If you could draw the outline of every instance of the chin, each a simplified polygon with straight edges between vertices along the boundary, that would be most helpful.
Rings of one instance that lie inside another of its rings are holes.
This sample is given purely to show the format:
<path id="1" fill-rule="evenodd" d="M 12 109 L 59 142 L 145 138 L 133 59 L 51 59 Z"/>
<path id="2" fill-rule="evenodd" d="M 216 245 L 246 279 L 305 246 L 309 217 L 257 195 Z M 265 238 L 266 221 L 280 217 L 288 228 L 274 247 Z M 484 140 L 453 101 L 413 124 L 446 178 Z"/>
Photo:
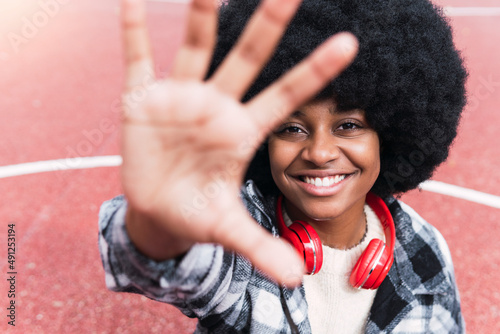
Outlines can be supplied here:
<path id="1" fill-rule="evenodd" d="M 326 204 L 326 208 L 323 204 L 323 206 L 318 206 L 317 208 L 313 208 L 309 207 L 308 209 L 301 208 L 302 213 L 310 219 L 316 221 L 325 221 L 334 219 L 342 214 L 342 210 L 340 208 L 336 210 L 332 208 L 333 204 Z"/>

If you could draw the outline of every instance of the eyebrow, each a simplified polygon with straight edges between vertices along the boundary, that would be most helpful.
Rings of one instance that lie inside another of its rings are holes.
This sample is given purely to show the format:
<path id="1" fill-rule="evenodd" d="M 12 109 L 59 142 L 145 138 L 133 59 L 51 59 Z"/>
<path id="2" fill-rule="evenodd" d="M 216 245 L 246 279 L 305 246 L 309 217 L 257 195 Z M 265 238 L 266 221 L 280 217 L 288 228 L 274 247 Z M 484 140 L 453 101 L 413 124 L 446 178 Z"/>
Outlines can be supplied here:
<path id="1" fill-rule="evenodd" d="M 339 108 L 338 105 L 336 109 L 331 108 L 329 111 L 332 114 L 336 114 L 334 113 L 341 114 L 363 114 L 366 112 L 360 108 L 355 107 L 351 108 Z"/>
<path id="2" fill-rule="evenodd" d="M 357 108 L 348 109 L 330 108 L 329 110 L 330 114 L 334 115 L 335 114 L 364 114 L 364 110 Z M 300 110 L 297 110 L 290 114 L 289 118 L 301 118 L 306 116 L 304 112 Z"/>
<path id="3" fill-rule="evenodd" d="M 303 111 L 298 110 L 294 111 L 291 115 L 290 113 L 289 118 L 301 118 L 305 116 L 305 113 Z"/>

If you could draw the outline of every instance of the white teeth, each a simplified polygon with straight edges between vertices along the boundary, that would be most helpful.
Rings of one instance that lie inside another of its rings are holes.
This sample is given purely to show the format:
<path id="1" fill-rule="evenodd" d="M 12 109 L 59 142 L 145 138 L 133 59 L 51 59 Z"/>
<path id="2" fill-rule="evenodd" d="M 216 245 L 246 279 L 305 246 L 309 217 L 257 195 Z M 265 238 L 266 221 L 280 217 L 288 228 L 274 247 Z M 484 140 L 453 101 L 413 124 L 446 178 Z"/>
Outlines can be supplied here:
<path id="1" fill-rule="evenodd" d="M 324 178 L 322 184 L 324 187 L 328 187 L 330 184 L 330 179 L 328 178 Z"/>
<path id="2" fill-rule="evenodd" d="M 315 181 L 315 185 L 318 186 L 323 186 L 322 181 L 322 179 L 318 178 L 316 178 Z"/>
<path id="3" fill-rule="evenodd" d="M 311 177 L 307 177 L 307 176 L 303 178 L 304 182 L 314 185 L 317 187 L 328 187 L 330 186 L 338 183 L 345 179 L 346 175 L 334 175 L 336 176 L 321 178 L 317 177 L 315 178 Z"/>

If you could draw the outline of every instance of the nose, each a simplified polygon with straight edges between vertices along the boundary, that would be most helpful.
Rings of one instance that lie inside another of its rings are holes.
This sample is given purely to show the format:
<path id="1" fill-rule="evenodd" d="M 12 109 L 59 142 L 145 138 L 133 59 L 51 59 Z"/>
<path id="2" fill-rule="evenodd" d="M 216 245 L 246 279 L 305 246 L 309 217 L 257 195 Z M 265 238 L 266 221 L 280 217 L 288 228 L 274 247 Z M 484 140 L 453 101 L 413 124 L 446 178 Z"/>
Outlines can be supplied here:
<path id="1" fill-rule="evenodd" d="M 337 145 L 335 138 L 329 133 L 316 133 L 307 140 L 301 154 L 302 159 L 310 162 L 319 167 L 326 165 L 326 164 L 339 158 L 341 153 L 340 149 Z"/>

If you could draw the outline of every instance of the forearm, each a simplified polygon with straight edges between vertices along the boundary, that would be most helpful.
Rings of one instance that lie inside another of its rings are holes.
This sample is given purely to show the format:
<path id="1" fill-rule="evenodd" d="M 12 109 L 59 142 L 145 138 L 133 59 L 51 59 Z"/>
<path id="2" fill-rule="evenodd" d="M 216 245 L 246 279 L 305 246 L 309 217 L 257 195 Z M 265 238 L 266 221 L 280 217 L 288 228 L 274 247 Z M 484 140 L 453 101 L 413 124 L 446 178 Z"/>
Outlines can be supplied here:
<path id="1" fill-rule="evenodd" d="M 174 237 L 163 229 L 160 224 L 145 215 L 128 206 L 126 216 L 126 229 L 130 239 L 137 249 L 146 256 L 156 261 L 161 261 L 175 258 L 187 252 L 195 243 Z"/>
<path id="2" fill-rule="evenodd" d="M 233 253 L 225 254 L 223 247 L 211 244 L 195 244 L 180 256 L 175 256 L 171 259 L 163 261 L 156 261 L 143 253 L 132 241 L 127 230 L 126 218 L 129 205 L 123 196 L 119 196 L 102 204 L 99 216 L 99 247 L 104 269 L 106 273 L 106 285 L 110 290 L 120 292 L 133 292 L 142 294 L 156 300 L 169 303 L 178 307 L 186 314 L 190 314 L 186 303 L 191 295 L 199 295 L 212 289 L 219 289 L 219 275 L 209 273 L 216 273 L 225 268 L 224 272 L 228 271 L 234 260 Z M 185 297 L 180 298 L 176 293 L 183 290 Z"/>

